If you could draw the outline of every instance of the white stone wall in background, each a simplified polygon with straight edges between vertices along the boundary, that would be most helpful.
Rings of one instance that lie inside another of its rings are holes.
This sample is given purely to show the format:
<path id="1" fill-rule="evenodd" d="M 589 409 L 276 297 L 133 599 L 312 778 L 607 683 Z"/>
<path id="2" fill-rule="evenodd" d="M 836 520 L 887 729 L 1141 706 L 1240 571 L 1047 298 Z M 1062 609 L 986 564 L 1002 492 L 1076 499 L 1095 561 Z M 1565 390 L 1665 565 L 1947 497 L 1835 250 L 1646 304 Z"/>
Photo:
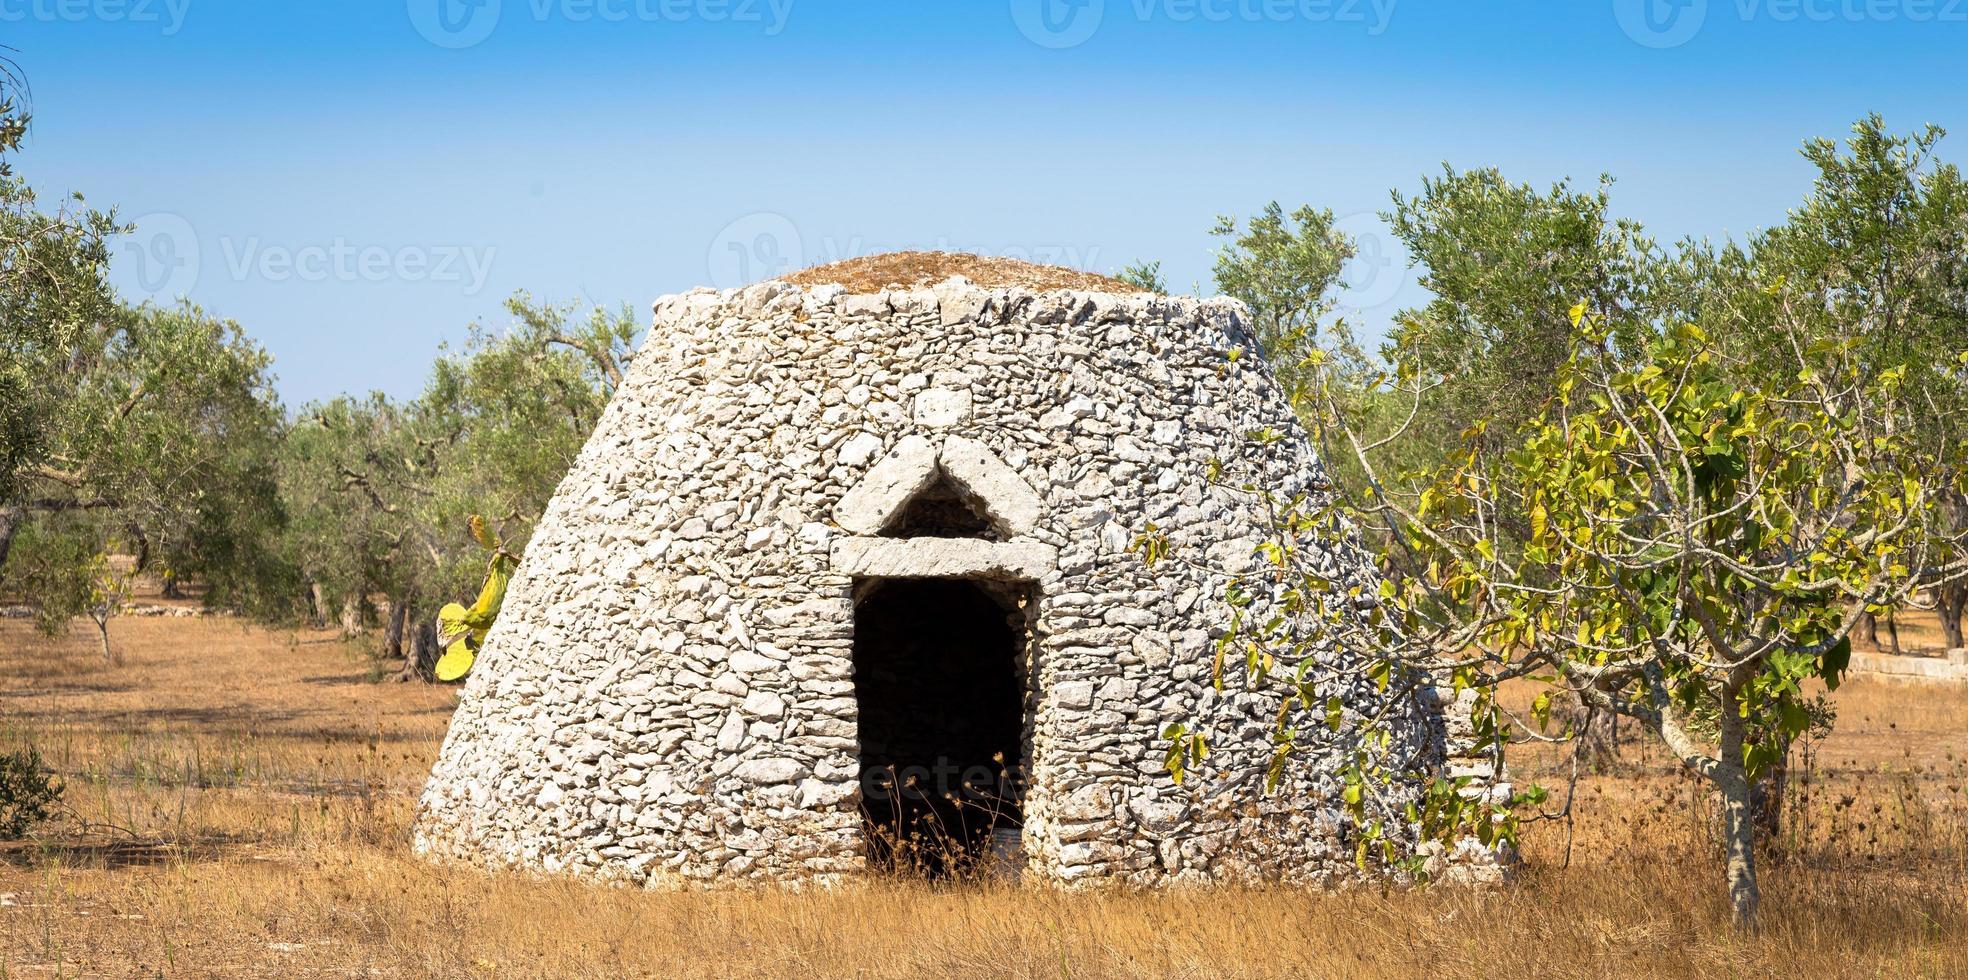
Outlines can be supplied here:
<path id="1" fill-rule="evenodd" d="M 1025 805 L 1028 876 L 1058 881 L 1319 880 L 1352 873 L 1352 848 L 1337 829 L 1338 759 L 1303 758 L 1276 794 L 1260 793 L 1276 699 L 1231 677 L 1224 693 L 1211 688 L 1212 638 L 1227 619 L 1221 576 L 1171 562 L 1150 571 L 1126 546 L 1152 520 L 1186 553 L 1221 568 L 1248 562 L 1261 520 L 1204 478 L 1211 456 L 1240 457 L 1279 489 L 1314 489 L 1322 470 L 1259 358 L 1226 359 L 1231 346 L 1248 346 L 1241 305 L 1229 301 L 979 288 L 956 278 L 933 289 L 864 294 L 778 283 L 665 297 L 630 372 L 543 518 L 457 711 L 420 809 L 415 844 L 425 853 L 468 861 L 656 885 L 698 881 L 829 881 L 863 868 L 852 668 L 852 579 L 834 563 L 838 544 L 858 533 L 836 522 L 841 499 L 905 442 L 985 449 L 1037 497 L 1014 542 L 1041 561 L 1030 680 L 1030 782 Z M 1213 752 L 1203 776 L 1176 788 L 1162 770 L 1162 727 L 1180 719 L 1210 732 Z M 1421 702 L 1396 726 L 1418 754 L 1440 753 L 1440 718 Z M 1328 552 L 1335 579 L 1366 576 L 1360 556 L 1337 541 Z M 1267 425 L 1291 437 L 1255 455 L 1242 434 Z"/>

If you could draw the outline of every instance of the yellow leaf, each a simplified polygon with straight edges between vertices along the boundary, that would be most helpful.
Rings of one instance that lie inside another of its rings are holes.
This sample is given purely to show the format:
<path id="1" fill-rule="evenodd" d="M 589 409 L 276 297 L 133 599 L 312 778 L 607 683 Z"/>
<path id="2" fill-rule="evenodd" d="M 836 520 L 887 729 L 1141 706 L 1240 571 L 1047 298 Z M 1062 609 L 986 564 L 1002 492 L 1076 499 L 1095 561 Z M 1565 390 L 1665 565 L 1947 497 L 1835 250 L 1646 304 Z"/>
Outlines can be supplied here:
<path id="1" fill-rule="evenodd" d="M 488 531 L 484 521 L 480 515 L 474 514 L 468 518 L 467 524 L 470 535 L 481 547 L 491 550 L 496 547 L 496 542 Z"/>
<path id="2" fill-rule="evenodd" d="M 454 602 L 447 604 L 440 609 L 438 616 L 438 632 L 440 641 L 449 646 L 457 639 L 470 631 L 471 627 L 466 620 L 469 612 L 463 605 Z"/>
<path id="3" fill-rule="evenodd" d="M 465 637 L 461 637 L 452 643 L 435 666 L 435 675 L 438 680 L 448 682 L 463 678 L 471 669 L 475 660 L 475 653 Z"/>

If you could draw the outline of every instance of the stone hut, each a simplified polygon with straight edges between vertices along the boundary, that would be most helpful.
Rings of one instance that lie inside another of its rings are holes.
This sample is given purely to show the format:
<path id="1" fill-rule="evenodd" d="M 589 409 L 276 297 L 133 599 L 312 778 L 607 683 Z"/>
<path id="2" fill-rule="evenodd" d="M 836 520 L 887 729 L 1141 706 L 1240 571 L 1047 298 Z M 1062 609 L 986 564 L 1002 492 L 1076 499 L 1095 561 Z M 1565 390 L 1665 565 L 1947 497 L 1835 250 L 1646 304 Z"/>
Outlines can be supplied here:
<path id="1" fill-rule="evenodd" d="M 1249 500 L 1210 485 L 1212 457 L 1237 458 L 1278 489 L 1317 492 L 1322 468 L 1259 356 L 1238 302 L 1149 295 L 1100 276 L 972 257 L 904 252 L 723 292 L 701 289 L 657 301 L 653 327 L 602 419 L 542 518 L 457 710 L 416 819 L 415 847 L 436 857 L 649 885 L 745 881 L 826 882 L 898 861 L 932 835 L 955 857 L 995 861 L 1039 882 L 1316 881 L 1352 873 L 1353 847 L 1339 819 L 1338 760 L 1301 756 L 1275 793 L 1262 792 L 1277 694 L 1246 689 L 1234 668 L 1220 693 L 1211 686 L 1214 641 L 1229 618 L 1222 571 L 1248 565 L 1263 523 Z M 1164 727 L 1178 720 L 1211 736 L 1208 764 L 1178 787 L 1165 771 Z M 1197 561 L 1147 567 L 1129 543 L 1151 521 Z M 1417 753 L 1440 752 L 1440 715 L 1419 700 L 1396 728 Z M 1345 541 L 1329 542 L 1333 579 L 1366 581 L 1367 565 Z M 1259 453 L 1244 436 L 1266 426 L 1286 436 Z"/>

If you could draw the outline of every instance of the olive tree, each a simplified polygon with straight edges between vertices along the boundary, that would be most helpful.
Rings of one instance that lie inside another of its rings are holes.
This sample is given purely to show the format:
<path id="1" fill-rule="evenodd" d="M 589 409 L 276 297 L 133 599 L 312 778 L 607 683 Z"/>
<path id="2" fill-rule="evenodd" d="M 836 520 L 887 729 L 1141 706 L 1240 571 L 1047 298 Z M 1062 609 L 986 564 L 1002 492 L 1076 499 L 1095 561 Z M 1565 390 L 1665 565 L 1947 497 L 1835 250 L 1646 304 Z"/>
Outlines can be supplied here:
<path id="1" fill-rule="evenodd" d="M 1301 206 L 1287 215 L 1278 203 L 1272 201 L 1240 228 L 1236 217 L 1221 216 L 1211 234 L 1228 241 L 1218 252 L 1212 273 L 1221 293 L 1241 301 L 1251 310 L 1259 354 L 1271 362 L 1281 383 L 1289 388 L 1297 383 L 1296 365 L 1320 343 L 1320 330 L 1336 307 L 1333 292 L 1346 263 L 1357 253 L 1354 242 L 1336 227 L 1332 210 Z"/>
<path id="2" fill-rule="evenodd" d="M 59 500 L 42 496 L 41 476 L 50 469 L 51 438 L 69 395 L 62 372 L 70 356 L 119 312 L 107 279 L 109 240 L 118 230 L 112 215 L 86 208 L 78 197 L 49 212 L 22 178 L 13 172 L 10 158 L 27 132 L 28 116 L 16 99 L 23 86 L 9 64 L 0 59 L 0 322 L 6 325 L 0 331 L 0 574 L 4 569 L 15 533 L 32 514 L 73 509 L 87 500 L 63 494 Z"/>
<path id="3" fill-rule="evenodd" d="M 594 308 L 581 320 L 575 307 L 540 304 L 521 293 L 507 303 L 513 325 L 497 332 L 474 324 L 462 349 L 440 352 L 423 393 L 411 400 L 339 398 L 313 407 L 294 422 L 282 454 L 281 486 L 290 516 L 289 555 L 320 596 L 311 603 L 325 620 L 329 607 L 347 610 L 347 629 L 360 630 L 368 595 L 388 595 L 390 613 L 382 653 L 405 656 L 403 679 L 434 679 L 437 659 L 437 614 L 449 599 L 482 591 L 487 562 L 475 538 L 488 533 L 509 556 L 518 553 L 627 369 L 638 328 L 629 312 Z M 474 517 L 484 528 L 467 534 Z"/>
<path id="4" fill-rule="evenodd" d="M 1816 335 L 1847 335 L 1857 343 L 1855 355 L 1869 373 L 1902 368 L 1908 393 L 1933 404 L 1934 410 L 1915 419 L 1915 438 L 1936 443 L 1951 437 L 1954 421 L 1968 406 L 1953 355 L 1968 346 L 1968 188 L 1958 168 L 1938 157 L 1944 130 L 1930 126 L 1906 135 L 1889 132 L 1879 115 L 1859 119 L 1845 140 L 1814 139 L 1801 152 L 1816 172 L 1810 193 L 1784 222 L 1738 246 L 1690 248 L 1674 275 L 1686 282 L 1682 316 L 1706 325 L 1750 373 L 1785 370 L 1786 351 L 1768 344 L 1756 327 L 1776 315 L 1788 315 Z M 1959 583 L 1938 583 L 1914 605 L 1937 608 L 1947 646 L 1963 646 L 1961 618 L 1968 601 L 1968 588 Z M 1956 522 L 1968 527 L 1968 502 L 1957 497 L 1949 503 Z M 1780 295 L 1754 288 L 1755 283 L 1782 281 L 1788 286 Z M 1871 617 L 1860 628 L 1871 641 Z"/>
<path id="5" fill-rule="evenodd" d="M 200 575 L 224 595 L 243 578 L 233 571 L 253 565 L 278 518 L 268 456 L 279 431 L 279 409 L 271 391 L 270 358 L 233 323 L 216 320 L 192 306 L 129 308 L 107 286 L 108 238 L 125 229 L 109 214 L 87 209 L 78 197 L 49 212 L 8 165 L 27 121 L 12 101 L 18 79 L 0 66 L 0 319 L 7 325 L 0 333 L 0 582 L 46 614 L 74 607 L 75 583 L 99 579 L 111 548 L 136 560 L 130 574 L 152 571 Z M 24 534 L 39 542 L 32 568 L 12 569 L 15 544 Z M 72 567 L 52 566 L 64 555 Z"/>

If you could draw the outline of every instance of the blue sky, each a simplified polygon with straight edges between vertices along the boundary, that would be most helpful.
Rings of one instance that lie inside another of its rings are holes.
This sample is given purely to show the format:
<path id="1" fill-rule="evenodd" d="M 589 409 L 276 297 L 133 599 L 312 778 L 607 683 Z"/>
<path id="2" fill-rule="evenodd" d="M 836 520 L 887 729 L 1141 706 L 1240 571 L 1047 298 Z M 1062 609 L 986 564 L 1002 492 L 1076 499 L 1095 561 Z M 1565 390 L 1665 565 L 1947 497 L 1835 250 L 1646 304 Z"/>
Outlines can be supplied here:
<path id="1" fill-rule="evenodd" d="M 497 325 L 509 293 L 635 306 L 695 284 L 736 285 L 783 268 L 901 247 L 969 249 L 1110 271 L 1136 258 L 1158 258 L 1175 287 L 1207 290 L 1214 215 L 1247 214 L 1269 200 L 1333 208 L 1368 245 L 1347 302 L 1370 331 L 1425 297 L 1375 219 L 1394 188 L 1410 191 L 1439 166 L 1498 166 L 1520 181 L 1616 175 L 1615 206 L 1663 238 L 1741 234 L 1778 221 L 1809 186 L 1797 144 L 1877 109 L 1902 131 L 1929 122 L 1968 128 L 1961 59 L 1968 46 L 1968 0 L 1592 0 L 1542 3 L 1457 0 L 254 0 L 0 0 L 0 36 L 31 81 L 36 125 L 18 168 L 45 194 L 79 191 L 141 225 L 118 249 L 115 278 L 128 295 L 187 296 L 239 322 L 274 352 L 281 393 L 290 405 L 344 391 L 416 392 L 435 348 L 477 318 Z M 1968 132 L 1942 145 L 1956 160 Z"/>

